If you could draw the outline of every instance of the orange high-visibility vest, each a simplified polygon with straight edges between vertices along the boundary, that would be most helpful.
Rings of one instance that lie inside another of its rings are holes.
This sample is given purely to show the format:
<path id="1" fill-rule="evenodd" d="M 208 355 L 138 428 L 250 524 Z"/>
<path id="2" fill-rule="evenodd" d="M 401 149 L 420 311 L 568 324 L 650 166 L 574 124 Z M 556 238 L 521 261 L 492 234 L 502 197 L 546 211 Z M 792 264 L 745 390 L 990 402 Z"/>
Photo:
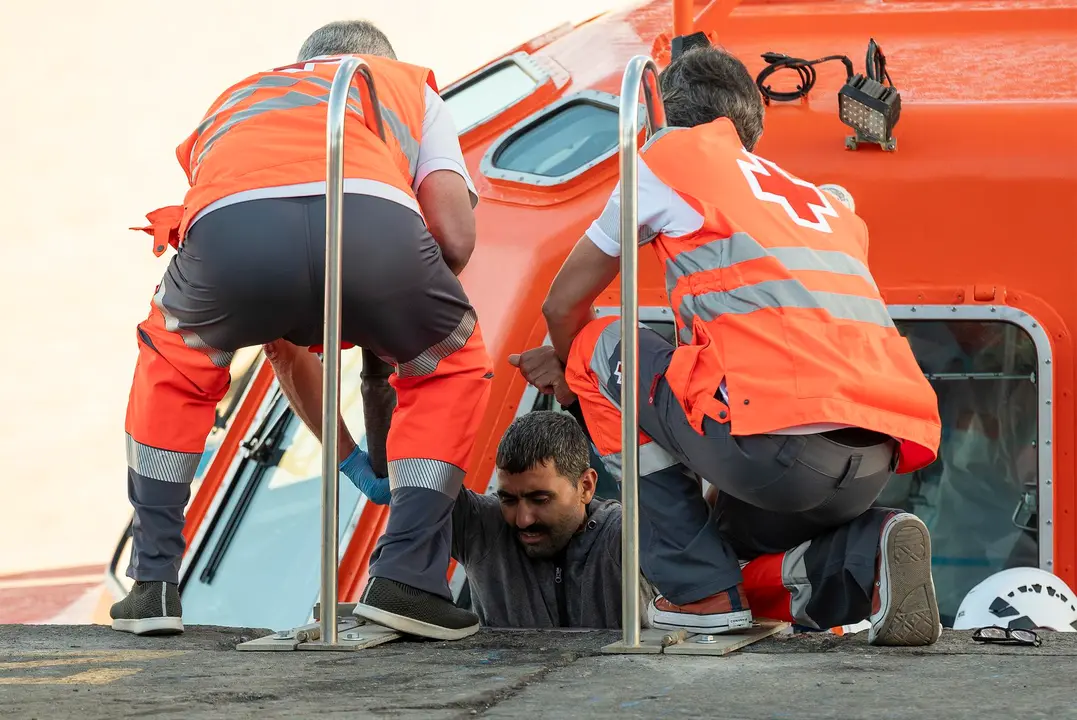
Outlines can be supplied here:
<path id="1" fill-rule="evenodd" d="M 338 67 L 339 56 L 283 67 L 253 75 L 228 88 L 212 105 L 199 125 L 175 152 L 191 184 L 183 206 L 160 208 L 147 215 L 152 225 L 139 229 L 154 235 L 154 252 L 158 255 L 182 242 L 191 221 L 207 206 L 220 199 L 242 191 L 326 180 L 326 130 L 328 99 L 332 82 Z M 415 198 L 411 186 L 417 166 L 425 108 L 425 86 L 438 90 L 431 70 L 385 58 L 362 55 L 374 79 L 386 136 L 384 142 L 365 125 L 359 88 L 366 89 L 358 74 L 354 75 L 344 132 L 344 177 L 375 180 L 392 186 Z"/>
<path id="2" fill-rule="evenodd" d="M 701 229 L 684 237 L 657 236 L 653 243 L 666 272 L 666 285 L 681 342 L 665 376 L 693 426 L 700 432 L 704 414 L 729 426 L 734 435 L 764 434 L 803 425 L 835 423 L 889 434 L 902 442 L 898 472 L 909 472 L 935 461 L 942 429 L 935 394 L 916 361 L 908 341 L 898 333 L 867 267 L 867 229 L 861 218 L 825 193 L 744 149 L 731 122 L 723 117 L 703 126 L 662 130 L 645 145 L 640 155 L 650 170 L 705 218 Z M 727 380 L 728 406 L 715 394 L 723 377 Z"/>

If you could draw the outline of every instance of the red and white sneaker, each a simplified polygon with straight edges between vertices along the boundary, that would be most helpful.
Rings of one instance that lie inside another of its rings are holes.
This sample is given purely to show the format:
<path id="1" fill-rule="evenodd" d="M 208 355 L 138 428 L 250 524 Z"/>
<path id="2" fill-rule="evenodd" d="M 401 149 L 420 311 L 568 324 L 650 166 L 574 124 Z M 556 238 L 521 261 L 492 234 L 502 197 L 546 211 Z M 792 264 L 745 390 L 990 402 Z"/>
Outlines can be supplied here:
<path id="1" fill-rule="evenodd" d="M 652 627 L 673 630 L 683 629 L 691 633 L 704 634 L 719 634 L 739 629 L 750 628 L 753 624 L 752 613 L 748 607 L 742 584 L 695 602 L 677 606 L 660 594 L 648 605 L 647 616 Z"/>
<path id="2" fill-rule="evenodd" d="M 924 646 L 933 644 L 940 638 L 942 629 L 931 569 L 931 549 L 929 532 L 925 524 L 915 515 L 903 512 L 892 515 L 883 526 L 877 564 L 877 570 L 868 638 L 870 644 L 885 646 Z"/>

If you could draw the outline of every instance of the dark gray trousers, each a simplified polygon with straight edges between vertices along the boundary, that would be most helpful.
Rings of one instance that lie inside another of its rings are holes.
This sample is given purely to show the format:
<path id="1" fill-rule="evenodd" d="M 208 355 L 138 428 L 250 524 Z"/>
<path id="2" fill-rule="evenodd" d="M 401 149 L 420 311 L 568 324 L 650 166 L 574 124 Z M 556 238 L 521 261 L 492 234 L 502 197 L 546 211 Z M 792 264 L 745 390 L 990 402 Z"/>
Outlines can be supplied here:
<path id="1" fill-rule="evenodd" d="M 705 418 L 702 435 L 692 428 L 664 377 L 675 348 L 656 332 L 641 326 L 639 333 L 639 426 L 664 452 L 641 449 L 640 506 L 640 560 L 642 570 L 662 594 L 675 604 L 689 604 L 737 585 L 743 580 L 739 562 L 767 554 L 784 552 L 853 521 L 870 509 L 897 465 L 897 441 L 859 428 L 812 435 L 731 436 L 729 425 Z M 596 368 L 607 400 L 620 397 L 620 379 L 615 370 L 620 360 L 620 322 L 608 325 L 596 347 L 591 368 Z M 848 552 L 869 556 L 873 565 L 879 535 L 856 533 L 860 540 Z M 713 509 L 702 496 L 699 478 L 705 478 L 720 491 Z M 620 478 L 620 458 L 604 458 L 614 475 Z"/>
<path id="2" fill-rule="evenodd" d="M 232 351 L 284 339 L 301 346 L 320 345 L 323 339 L 326 213 L 325 195 L 307 197 L 258 199 L 221 207 L 197 221 L 168 265 L 159 290 L 160 306 L 169 331 L 186 333 L 190 346 L 219 357 L 218 367 L 226 368 Z M 345 193 L 343 201 L 341 339 L 370 350 L 417 376 L 455 346 L 460 327 L 475 325 L 475 312 L 420 215 L 397 203 L 377 197 Z M 463 480 L 463 470 L 432 460 L 413 461 L 396 469 L 389 524 L 372 558 L 370 575 L 390 578 L 450 598 L 446 579 L 451 538 L 450 509 Z M 128 497 L 134 509 L 133 548 L 127 575 L 136 580 L 177 582 L 184 546 L 184 513 L 199 457 L 139 445 L 129 438 Z M 161 405 L 160 412 L 182 413 L 186 408 Z M 148 468 L 168 482 L 149 476 L 137 468 Z M 194 380 L 179 378 L 193 388 Z M 139 342 L 151 344 L 143 334 Z"/>

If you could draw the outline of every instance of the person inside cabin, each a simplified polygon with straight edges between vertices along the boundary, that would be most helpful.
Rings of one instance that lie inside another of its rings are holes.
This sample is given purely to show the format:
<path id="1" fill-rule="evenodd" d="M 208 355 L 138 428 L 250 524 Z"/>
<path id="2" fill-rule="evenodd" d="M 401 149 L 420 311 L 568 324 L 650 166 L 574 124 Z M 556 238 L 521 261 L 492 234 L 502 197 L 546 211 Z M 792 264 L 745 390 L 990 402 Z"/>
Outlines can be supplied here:
<path id="1" fill-rule="evenodd" d="M 463 566 L 468 580 L 470 607 L 484 626 L 502 628 L 621 628 L 621 507 L 619 502 L 595 497 L 597 473 L 591 466 L 590 441 L 575 418 L 561 411 L 533 411 L 514 420 L 500 439 L 496 454 L 497 487 L 495 494 L 482 494 L 463 487 L 452 509 L 452 557 Z M 350 461 L 341 465 L 342 472 L 375 504 L 390 503 L 390 479 L 375 476 L 366 452 L 357 446 L 346 427 L 341 427 L 340 444 L 348 449 Z M 316 437 L 321 437 L 321 419 L 312 394 L 306 392 L 300 402 L 315 412 L 306 414 L 308 427 Z M 641 608 L 653 598 L 653 589 L 642 575 L 640 581 Z M 300 358 L 298 348 L 281 349 L 277 361 L 284 364 Z"/>
<path id="2" fill-rule="evenodd" d="M 931 573 L 929 531 L 916 515 L 872 506 L 893 473 L 919 469 L 936 460 L 941 433 L 937 397 L 890 317 L 867 265 L 868 234 L 863 220 L 834 197 L 753 152 L 763 131 L 764 105 L 744 63 L 720 48 L 707 46 L 684 51 L 659 74 L 668 125 L 644 143 L 638 161 L 639 242 L 653 248 L 666 273 L 666 287 L 679 333 L 676 347 L 648 328 L 640 326 L 638 376 L 641 569 L 658 591 L 646 612 L 653 627 L 717 634 L 751 625 L 754 614 L 813 627 L 839 624 L 823 619 L 828 605 L 816 583 L 827 567 L 842 566 L 845 583 L 831 584 L 831 596 L 854 616 L 870 619 L 869 642 L 878 645 L 927 645 L 939 639 L 941 626 Z M 527 381 L 570 407 L 577 403 L 587 430 L 612 474 L 621 477 L 621 327 L 617 317 L 595 318 L 591 304 L 618 276 L 620 196 L 615 188 L 605 208 L 574 247 L 555 278 L 543 306 L 552 345 L 526 350 L 513 361 Z M 713 509 L 701 495 L 700 477 L 719 490 Z"/>
<path id="3" fill-rule="evenodd" d="M 475 246 L 474 189 L 464 162 L 455 127 L 429 69 L 399 61 L 385 34 L 367 21 L 333 22 L 313 32 L 303 44 L 296 63 L 243 78 L 222 93 L 176 153 L 190 184 L 183 206 L 164 207 L 148 215 L 155 254 L 177 248 L 137 332 L 139 353 L 129 400 L 126 424 L 129 499 L 134 508 L 132 559 L 127 574 L 136 581 L 130 593 L 111 608 L 112 628 L 141 635 L 183 632 L 182 611 L 177 582 L 184 546 L 184 514 L 194 474 L 213 423 L 215 407 L 228 390 L 230 358 L 237 349 L 280 341 L 300 346 L 314 365 L 319 404 L 321 368 L 313 353 L 323 340 L 326 215 L 326 103 L 342 55 L 362 55 L 374 79 L 385 127 L 384 141 L 355 119 L 345 123 L 341 317 L 343 346 L 359 345 L 395 366 L 394 388 L 399 399 L 386 440 L 393 509 L 370 566 L 369 581 L 355 612 L 373 621 L 415 635 L 454 640 L 478 631 L 478 616 L 454 605 L 447 583 L 452 504 L 462 484 L 478 425 L 488 402 L 492 369 L 474 310 L 458 278 Z M 298 379 L 277 375 L 286 394 Z"/>

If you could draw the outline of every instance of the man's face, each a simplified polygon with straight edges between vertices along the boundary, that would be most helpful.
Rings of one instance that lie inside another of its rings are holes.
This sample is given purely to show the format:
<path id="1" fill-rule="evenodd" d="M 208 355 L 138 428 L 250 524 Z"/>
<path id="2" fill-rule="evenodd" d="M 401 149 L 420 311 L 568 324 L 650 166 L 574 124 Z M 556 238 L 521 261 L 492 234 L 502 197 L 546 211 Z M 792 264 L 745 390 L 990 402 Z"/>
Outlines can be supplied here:
<path id="1" fill-rule="evenodd" d="M 498 469 L 499 487 L 498 494 L 504 519 L 513 528 L 527 555 L 533 558 L 549 558 L 561 551 L 582 524 L 586 516 L 586 506 L 593 497 L 597 476 L 594 470 L 589 468 L 577 479 L 577 483 L 559 474 L 553 462 L 549 460 L 522 473 L 510 474 Z"/>

